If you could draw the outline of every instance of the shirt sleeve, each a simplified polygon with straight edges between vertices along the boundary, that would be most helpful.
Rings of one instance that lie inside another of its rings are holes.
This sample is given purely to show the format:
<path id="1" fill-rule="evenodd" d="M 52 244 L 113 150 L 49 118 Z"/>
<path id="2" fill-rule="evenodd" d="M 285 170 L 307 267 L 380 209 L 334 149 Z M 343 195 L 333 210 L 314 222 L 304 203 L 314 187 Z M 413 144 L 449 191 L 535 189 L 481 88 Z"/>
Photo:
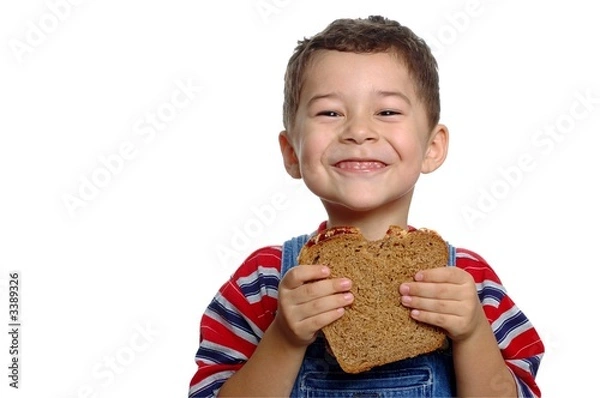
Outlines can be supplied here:
<path id="1" fill-rule="evenodd" d="M 507 366 L 515 378 L 519 397 L 541 397 L 540 389 L 534 381 L 544 352 L 544 346 L 538 334 L 529 320 L 510 298 L 497 275 L 482 257 L 473 252 L 463 249 L 457 249 L 457 266 L 470 273 L 474 278 L 477 288 L 479 298 L 497 341 L 502 355 Z"/>
<path id="2" fill-rule="evenodd" d="M 208 306 L 201 319 L 200 328 L 200 343 L 195 358 L 198 368 L 190 383 L 189 398 L 214 397 L 227 379 L 243 366 L 253 353 L 264 333 L 274 318 L 277 307 L 277 291 L 280 279 L 281 261 L 281 247 L 266 247 L 258 250 L 251 255 L 219 290 Z"/>

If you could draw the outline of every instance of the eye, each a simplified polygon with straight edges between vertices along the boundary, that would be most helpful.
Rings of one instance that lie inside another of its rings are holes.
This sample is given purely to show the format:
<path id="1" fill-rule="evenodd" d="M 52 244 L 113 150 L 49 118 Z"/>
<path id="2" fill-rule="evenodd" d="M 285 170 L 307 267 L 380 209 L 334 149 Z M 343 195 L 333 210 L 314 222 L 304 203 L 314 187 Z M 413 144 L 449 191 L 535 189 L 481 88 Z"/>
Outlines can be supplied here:
<path id="1" fill-rule="evenodd" d="M 384 111 L 380 111 L 378 115 L 383 116 L 390 116 L 401 115 L 402 113 L 398 111 L 392 110 L 382 110 Z"/>
<path id="2" fill-rule="evenodd" d="M 317 113 L 317 116 L 321 116 L 334 117 L 340 116 L 340 114 L 334 111 L 326 110 L 327 111 L 322 111 Z"/>

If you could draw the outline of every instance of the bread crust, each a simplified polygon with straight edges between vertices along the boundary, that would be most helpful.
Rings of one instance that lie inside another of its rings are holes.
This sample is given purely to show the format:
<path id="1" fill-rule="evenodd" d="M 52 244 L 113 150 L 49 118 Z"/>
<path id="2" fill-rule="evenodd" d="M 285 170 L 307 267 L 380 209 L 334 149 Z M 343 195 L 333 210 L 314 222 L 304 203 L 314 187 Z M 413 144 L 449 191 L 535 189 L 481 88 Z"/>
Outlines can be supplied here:
<path id="1" fill-rule="evenodd" d="M 301 250 L 298 259 L 298 264 L 326 264 L 331 270 L 331 278 L 346 277 L 353 281 L 352 292 L 354 296 L 354 301 L 342 318 L 323 328 L 323 333 L 341 368 L 348 373 L 359 373 L 377 366 L 431 352 L 443 347 L 446 340 L 445 333 L 439 328 L 416 321 L 410 317 L 408 308 L 401 306 L 399 288 L 401 283 L 413 280 L 415 274 L 420 270 L 446 266 L 448 259 L 447 243 L 434 231 L 429 229 L 407 230 L 397 226 L 390 226 L 383 240 L 367 241 L 358 228 L 350 226 L 338 226 L 326 230 L 312 237 Z"/>

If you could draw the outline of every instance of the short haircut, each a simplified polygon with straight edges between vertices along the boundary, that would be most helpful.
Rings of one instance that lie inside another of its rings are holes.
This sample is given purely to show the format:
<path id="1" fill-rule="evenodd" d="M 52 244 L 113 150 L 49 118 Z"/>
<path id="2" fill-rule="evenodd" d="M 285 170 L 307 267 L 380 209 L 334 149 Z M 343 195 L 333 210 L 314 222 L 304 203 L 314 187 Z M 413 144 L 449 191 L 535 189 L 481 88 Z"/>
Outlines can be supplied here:
<path id="1" fill-rule="evenodd" d="M 434 127 L 439 121 L 440 113 L 439 80 L 437 63 L 427 44 L 411 30 L 395 21 L 379 16 L 370 16 L 365 19 L 337 19 L 330 24 L 321 32 L 311 37 L 299 41 L 288 63 L 285 76 L 283 115 L 283 123 L 286 130 L 291 129 L 294 123 L 306 72 L 315 53 L 320 50 L 334 50 L 343 52 L 364 53 L 376 53 L 389 52 L 398 56 L 399 60 L 405 65 L 412 80 L 418 98 L 425 107 L 430 128 Z"/>

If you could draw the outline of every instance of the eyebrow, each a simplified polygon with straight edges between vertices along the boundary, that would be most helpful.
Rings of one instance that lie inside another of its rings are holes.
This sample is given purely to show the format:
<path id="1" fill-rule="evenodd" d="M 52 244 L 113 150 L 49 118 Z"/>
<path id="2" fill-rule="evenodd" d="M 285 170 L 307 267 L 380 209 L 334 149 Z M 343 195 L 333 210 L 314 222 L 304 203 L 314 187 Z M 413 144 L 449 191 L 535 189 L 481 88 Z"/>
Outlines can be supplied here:
<path id="1" fill-rule="evenodd" d="M 319 100 L 331 98 L 338 99 L 342 96 L 335 92 L 331 92 L 331 93 L 322 94 L 318 94 L 310 98 L 307 103 L 307 106 L 311 106 L 311 104 Z"/>
<path id="2" fill-rule="evenodd" d="M 410 105 L 413 105 L 409 97 L 403 93 L 399 91 L 388 91 L 378 90 L 375 94 L 380 97 L 399 97 Z M 307 105 L 308 107 L 313 103 L 319 100 L 324 99 L 330 99 L 328 98 L 338 99 L 342 97 L 342 96 L 335 92 L 320 94 L 315 95 L 308 100 Z"/>
<path id="3" fill-rule="evenodd" d="M 405 101 L 410 105 L 412 105 L 412 103 L 409 97 L 403 93 L 399 91 L 377 91 L 376 94 L 383 97 L 388 97 L 390 96 L 395 97 L 399 97 Z"/>

